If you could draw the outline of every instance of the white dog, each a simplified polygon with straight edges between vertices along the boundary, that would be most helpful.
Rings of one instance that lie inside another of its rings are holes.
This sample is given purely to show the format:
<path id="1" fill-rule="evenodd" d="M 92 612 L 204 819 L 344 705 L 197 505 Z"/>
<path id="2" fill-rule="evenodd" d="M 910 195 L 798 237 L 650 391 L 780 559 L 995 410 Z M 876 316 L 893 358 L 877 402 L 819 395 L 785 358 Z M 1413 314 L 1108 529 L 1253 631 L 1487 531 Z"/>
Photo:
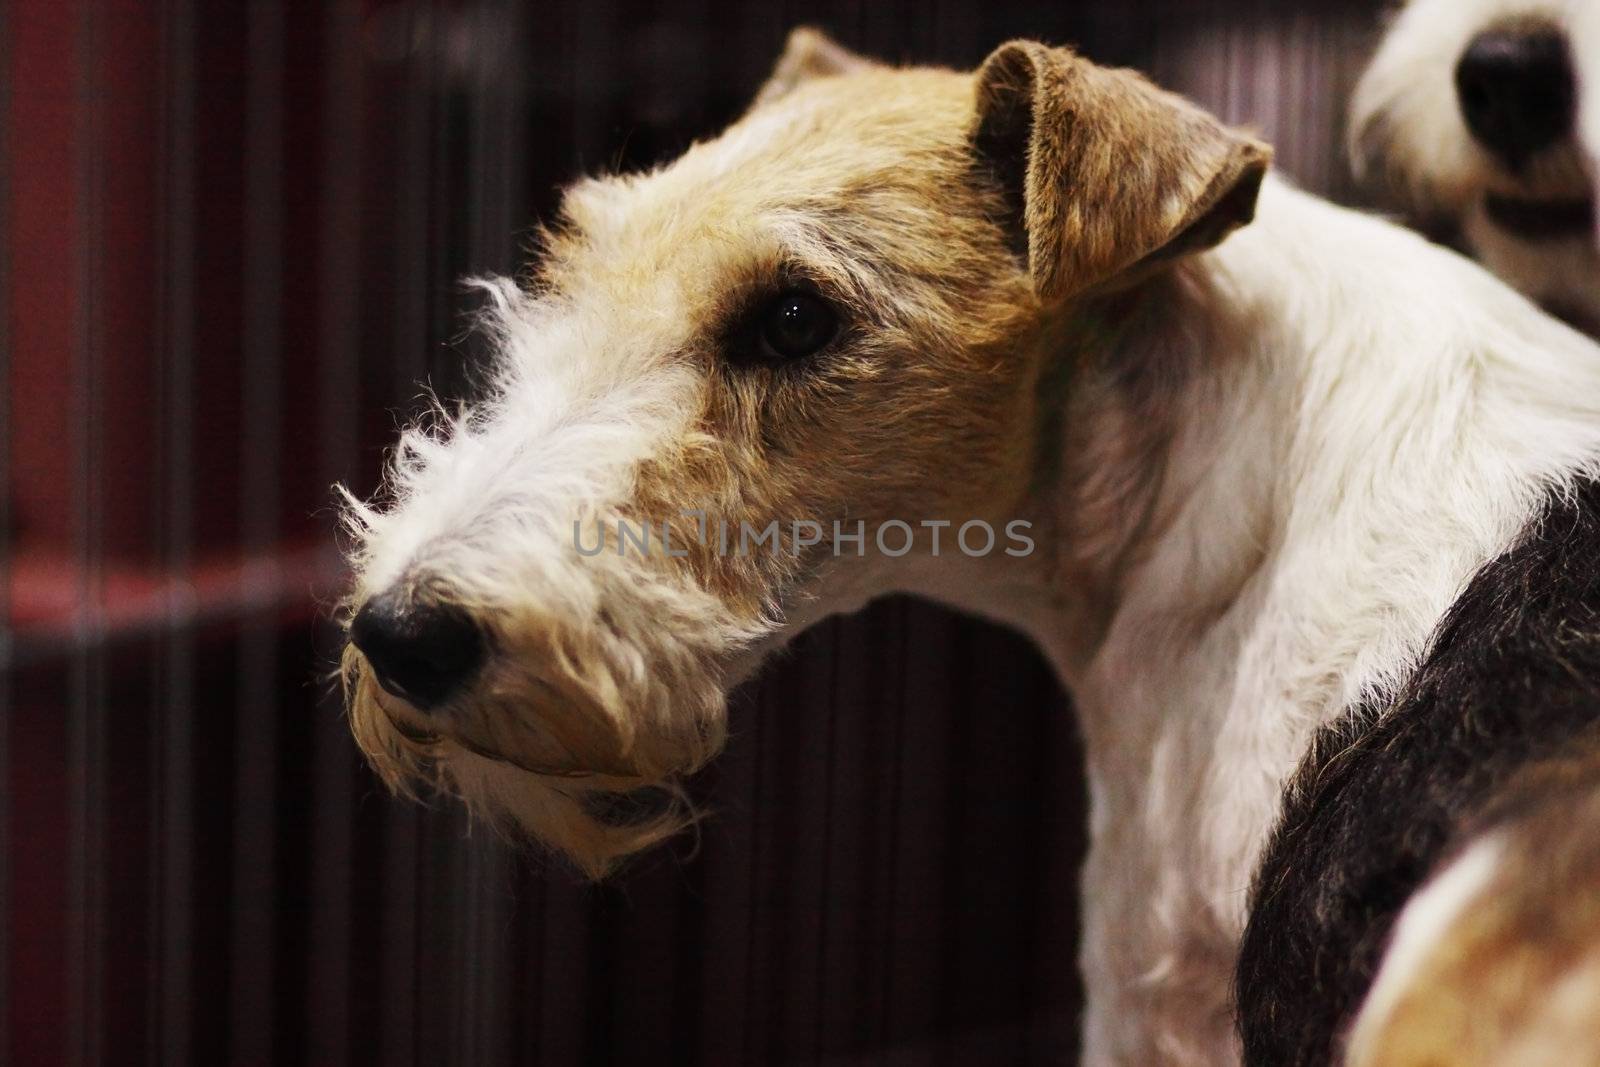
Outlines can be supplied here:
<path id="1" fill-rule="evenodd" d="M 1538 687 L 1550 664 L 1600 663 L 1594 633 L 1563 629 L 1596 608 L 1592 569 L 1541 570 L 1537 549 L 1588 559 L 1599 550 L 1591 479 L 1600 473 L 1600 349 L 1471 263 L 1394 225 L 1335 207 L 1269 178 L 1265 146 L 1139 78 L 1030 41 L 1001 46 L 976 73 L 882 67 L 801 31 L 745 118 L 657 172 L 578 183 L 532 287 L 491 286 L 500 375 L 481 407 L 406 433 L 383 504 L 352 507 L 357 579 L 346 671 L 354 733 L 376 768 L 397 787 L 431 782 L 599 872 L 678 826 L 673 812 L 625 802 L 713 757 L 726 732 L 724 693 L 804 625 L 896 590 L 937 598 L 1032 634 L 1074 694 L 1088 748 L 1093 842 L 1084 877 L 1085 1060 L 1092 1067 L 1237 1063 L 1234 971 L 1259 869 L 1258 913 L 1238 1000 L 1256 1063 L 1325 1062 L 1364 994 L 1375 962 L 1325 931 L 1381 939 L 1468 814 L 1538 739 L 1555 743 L 1594 709 Z M 1388 863 L 1369 916 L 1291 905 Z M 1408 761 L 1397 775 L 1354 755 L 1387 722 L 1440 724 L 1443 735 L 1369 750 Z M 1514 706 L 1565 710 L 1524 728 L 1455 695 L 1516 683 Z M 1372 831 L 1401 828 L 1391 849 L 1358 847 L 1326 814 Z M 1460 761 L 1460 739 L 1488 738 L 1478 761 Z M 1280 1040 L 1299 1042 L 1306 1059 L 1270 1059 Z"/>
<path id="2" fill-rule="evenodd" d="M 1352 114 L 1352 151 L 1359 170 L 1387 180 L 1421 218 L 1458 224 L 1468 246 L 1491 269 L 1554 312 L 1593 332 L 1600 330 L 1600 253 L 1596 238 L 1594 165 L 1600 140 L 1600 6 L 1590 0 L 1412 0 L 1400 10 L 1357 89 Z"/>

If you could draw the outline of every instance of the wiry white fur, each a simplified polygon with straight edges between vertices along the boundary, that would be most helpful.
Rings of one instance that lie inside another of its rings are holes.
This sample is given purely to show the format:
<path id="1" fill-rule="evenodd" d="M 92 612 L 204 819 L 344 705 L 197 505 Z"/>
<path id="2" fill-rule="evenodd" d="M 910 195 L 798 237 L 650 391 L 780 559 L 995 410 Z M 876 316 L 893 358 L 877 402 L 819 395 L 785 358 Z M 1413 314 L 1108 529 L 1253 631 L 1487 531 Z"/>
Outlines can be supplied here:
<path id="1" fill-rule="evenodd" d="M 982 588 L 920 587 L 1024 628 L 1050 653 L 1074 695 L 1089 748 L 1094 840 L 1084 877 L 1087 1064 L 1227 1064 L 1236 1058 L 1228 987 L 1252 873 L 1285 784 L 1316 730 L 1364 694 L 1388 691 L 1410 672 L 1436 623 L 1477 567 L 1506 547 L 1547 493 L 1600 466 L 1600 349 L 1460 258 L 1386 223 L 1339 209 L 1269 180 L 1254 224 L 1190 266 L 1190 298 L 1151 349 L 1192 344 L 1200 371 L 1180 399 L 1152 530 L 1110 604 L 1095 608 L 1063 578 L 1033 586 L 1014 575 L 990 574 Z"/>
<path id="2" fill-rule="evenodd" d="M 1579 130 L 1600 131 L 1600 30 L 1591 0 L 1411 0 L 1399 10 L 1354 93 L 1350 133 L 1351 153 L 1358 173 L 1383 180 L 1400 192 L 1411 208 L 1424 217 L 1458 224 L 1470 248 L 1491 270 L 1534 299 L 1582 319 L 1587 327 L 1600 327 L 1600 251 L 1590 235 L 1530 243 L 1497 227 L 1484 212 L 1484 195 L 1495 193 L 1531 200 L 1573 199 L 1592 193 L 1592 179 L 1575 137 L 1541 153 L 1522 174 L 1511 175 L 1473 139 L 1461 115 L 1454 82 L 1455 69 L 1474 36 L 1506 19 L 1535 15 L 1567 31 L 1582 90 Z"/>
<path id="3" fill-rule="evenodd" d="M 471 414 L 437 413 L 433 425 L 406 430 L 391 465 L 383 510 L 349 499 L 355 605 L 384 590 L 412 584 L 492 625 L 497 648 L 470 708 L 451 713 L 460 733 L 419 751 L 385 723 L 400 720 L 426 731 L 416 714 L 381 692 L 369 672 L 349 671 L 355 732 L 368 751 L 387 754 L 384 764 L 396 788 L 411 788 L 399 772 L 431 778 L 492 823 L 564 849 L 599 874 L 614 857 L 669 834 L 687 818 L 679 807 L 632 826 L 608 826 L 577 816 L 590 794 L 631 788 L 632 773 L 565 779 L 525 769 L 567 763 L 582 744 L 615 745 L 651 785 L 671 770 L 693 769 L 720 746 L 725 681 L 717 658 L 758 638 L 766 627 L 731 618 L 716 598 L 641 559 L 608 551 L 582 558 L 573 549 L 579 523 L 586 544 L 625 513 L 637 464 L 683 427 L 695 408 L 696 377 L 670 360 L 677 325 L 644 309 L 641 322 L 619 323 L 615 314 L 552 294 L 530 295 L 503 278 L 477 283 L 489 301 L 481 322 L 495 344 L 497 379 Z M 570 706 L 579 720 L 556 728 L 550 712 Z M 605 344 L 608 360 L 589 358 L 596 344 Z"/>
<path id="4" fill-rule="evenodd" d="M 388 588 L 425 555 L 430 564 L 483 587 L 482 596 L 504 596 L 506 575 L 493 573 L 494 560 L 518 558 L 511 552 L 484 553 L 485 542 L 498 537 L 538 538 L 563 547 L 572 541 L 573 501 L 597 510 L 625 499 L 631 467 L 686 418 L 694 383 L 689 374 L 662 359 L 673 341 L 654 330 L 635 334 L 631 352 L 627 351 L 628 332 L 609 319 L 604 308 L 580 308 L 554 296 L 532 297 L 505 278 L 476 283 L 489 302 L 479 321 L 496 346 L 496 379 L 485 400 L 466 414 L 439 412 L 434 425 L 406 430 L 389 471 L 390 507 L 382 513 L 356 503 L 351 513 L 360 526 L 357 598 Z M 618 358 L 599 360 L 586 357 L 599 338 Z M 469 566 L 453 567 L 452 552 L 464 557 Z M 425 501 L 425 508 L 407 508 L 413 500 Z M 533 551 L 530 559 L 560 554 Z"/>

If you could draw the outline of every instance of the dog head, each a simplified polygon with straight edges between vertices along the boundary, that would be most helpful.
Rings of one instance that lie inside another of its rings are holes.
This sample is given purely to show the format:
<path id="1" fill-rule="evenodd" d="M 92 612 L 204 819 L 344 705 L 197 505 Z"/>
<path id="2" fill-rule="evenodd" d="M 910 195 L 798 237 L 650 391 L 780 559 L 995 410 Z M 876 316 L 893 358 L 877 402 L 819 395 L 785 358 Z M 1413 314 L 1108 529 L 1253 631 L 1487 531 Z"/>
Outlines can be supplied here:
<path id="1" fill-rule="evenodd" d="M 1358 172 L 1382 179 L 1427 223 L 1459 227 L 1475 254 L 1514 285 L 1559 311 L 1600 324 L 1600 260 L 1595 254 L 1594 167 L 1585 128 L 1600 138 L 1600 116 L 1583 103 L 1591 93 L 1600 94 L 1600 17 L 1587 0 L 1411 0 L 1400 9 L 1357 88 L 1353 103 L 1351 141 Z"/>
<path id="2" fill-rule="evenodd" d="M 1028 42 L 1001 47 L 977 74 L 878 66 L 809 31 L 798 31 L 748 113 L 723 134 L 653 172 L 583 181 L 569 189 L 539 265 L 524 285 L 489 281 L 486 323 L 499 354 L 487 400 L 404 433 L 378 504 L 349 503 L 355 577 L 344 671 L 354 735 L 376 769 L 400 789 L 424 781 L 458 794 L 483 815 L 555 847 L 592 875 L 682 825 L 683 806 L 631 802 L 645 792 L 658 797 L 716 752 L 724 736 L 724 694 L 788 634 L 812 620 L 914 582 L 906 576 L 929 556 L 925 537 L 905 552 L 906 532 L 920 522 L 999 524 L 1026 511 L 1056 424 L 1043 410 L 1060 323 L 1090 294 L 1136 283 L 1249 220 L 1268 152 L 1137 77 Z"/>

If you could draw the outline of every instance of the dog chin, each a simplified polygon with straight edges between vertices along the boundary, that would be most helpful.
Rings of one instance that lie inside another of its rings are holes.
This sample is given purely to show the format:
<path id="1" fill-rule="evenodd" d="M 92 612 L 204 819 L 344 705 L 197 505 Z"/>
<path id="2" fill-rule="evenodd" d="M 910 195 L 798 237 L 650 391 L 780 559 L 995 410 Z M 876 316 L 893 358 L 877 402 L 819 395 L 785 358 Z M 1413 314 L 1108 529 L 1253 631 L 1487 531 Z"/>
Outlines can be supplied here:
<path id="1" fill-rule="evenodd" d="M 431 792 L 457 797 L 474 817 L 514 844 L 534 844 L 567 861 L 588 879 L 602 879 L 625 857 L 658 844 L 695 822 L 695 813 L 675 775 L 689 772 L 712 753 L 674 752 L 682 766 L 666 767 L 667 750 L 651 750 L 648 760 L 661 769 L 647 774 L 633 766 L 585 761 L 563 752 L 559 759 L 521 744 L 491 747 L 458 732 L 418 727 L 416 714 L 405 710 L 373 683 L 357 681 L 351 712 L 356 737 L 371 764 L 394 791 L 413 797 Z"/>
<path id="2" fill-rule="evenodd" d="M 683 790 L 672 778 L 655 782 L 596 774 L 576 777 L 546 775 L 447 744 L 438 764 L 438 787 L 460 798 L 476 819 L 490 826 L 513 843 L 538 845 L 568 862 L 586 877 L 597 880 L 612 872 L 623 859 L 666 840 L 696 821 L 697 815 Z"/>
<path id="3" fill-rule="evenodd" d="M 652 847 L 692 824 L 697 817 L 676 779 L 696 769 L 721 749 L 722 731 L 696 730 L 692 739 L 636 733 L 622 758 L 614 747 L 605 754 L 574 752 L 515 728 L 509 737 L 464 731 L 453 720 L 460 715 L 473 722 L 490 709 L 455 706 L 437 715 L 424 715 L 382 689 L 354 649 L 347 651 L 342 672 L 353 734 L 372 767 L 393 791 L 415 799 L 434 792 L 459 798 L 473 815 L 513 843 L 537 845 L 564 859 L 589 879 L 605 877 L 626 856 Z M 495 721 L 510 722 L 522 719 L 501 703 Z"/>

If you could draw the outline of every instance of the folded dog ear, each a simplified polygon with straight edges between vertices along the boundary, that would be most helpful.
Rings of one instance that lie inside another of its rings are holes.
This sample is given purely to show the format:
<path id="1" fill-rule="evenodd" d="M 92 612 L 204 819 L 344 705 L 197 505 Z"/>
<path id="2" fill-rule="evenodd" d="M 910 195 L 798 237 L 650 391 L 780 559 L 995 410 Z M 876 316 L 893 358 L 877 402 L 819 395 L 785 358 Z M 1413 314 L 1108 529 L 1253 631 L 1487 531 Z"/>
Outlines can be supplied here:
<path id="1" fill-rule="evenodd" d="M 768 80 L 757 94 L 751 106 L 752 110 L 781 98 L 798 86 L 816 78 L 838 76 L 874 67 L 873 61 L 854 53 L 833 41 L 819 30 L 809 27 L 798 27 L 789 34 L 784 50 Z"/>
<path id="2" fill-rule="evenodd" d="M 977 75 L 977 118 L 972 141 L 980 159 L 1004 185 L 1011 204 L 1010 224 L 1019 252 L 1025 253 L 1036 289 L 1043 300 L 1066 297 L 1148 263 L 1210 248 L 1253 218 L 1257 194 L 1271 158 L 1271 149 L 1244 133 L 1230 129 L 1190 102 L 1161 90 L 1134 72 L 1100 67 L 1066 50 L 1017 40 L 992 52 Z"/>

